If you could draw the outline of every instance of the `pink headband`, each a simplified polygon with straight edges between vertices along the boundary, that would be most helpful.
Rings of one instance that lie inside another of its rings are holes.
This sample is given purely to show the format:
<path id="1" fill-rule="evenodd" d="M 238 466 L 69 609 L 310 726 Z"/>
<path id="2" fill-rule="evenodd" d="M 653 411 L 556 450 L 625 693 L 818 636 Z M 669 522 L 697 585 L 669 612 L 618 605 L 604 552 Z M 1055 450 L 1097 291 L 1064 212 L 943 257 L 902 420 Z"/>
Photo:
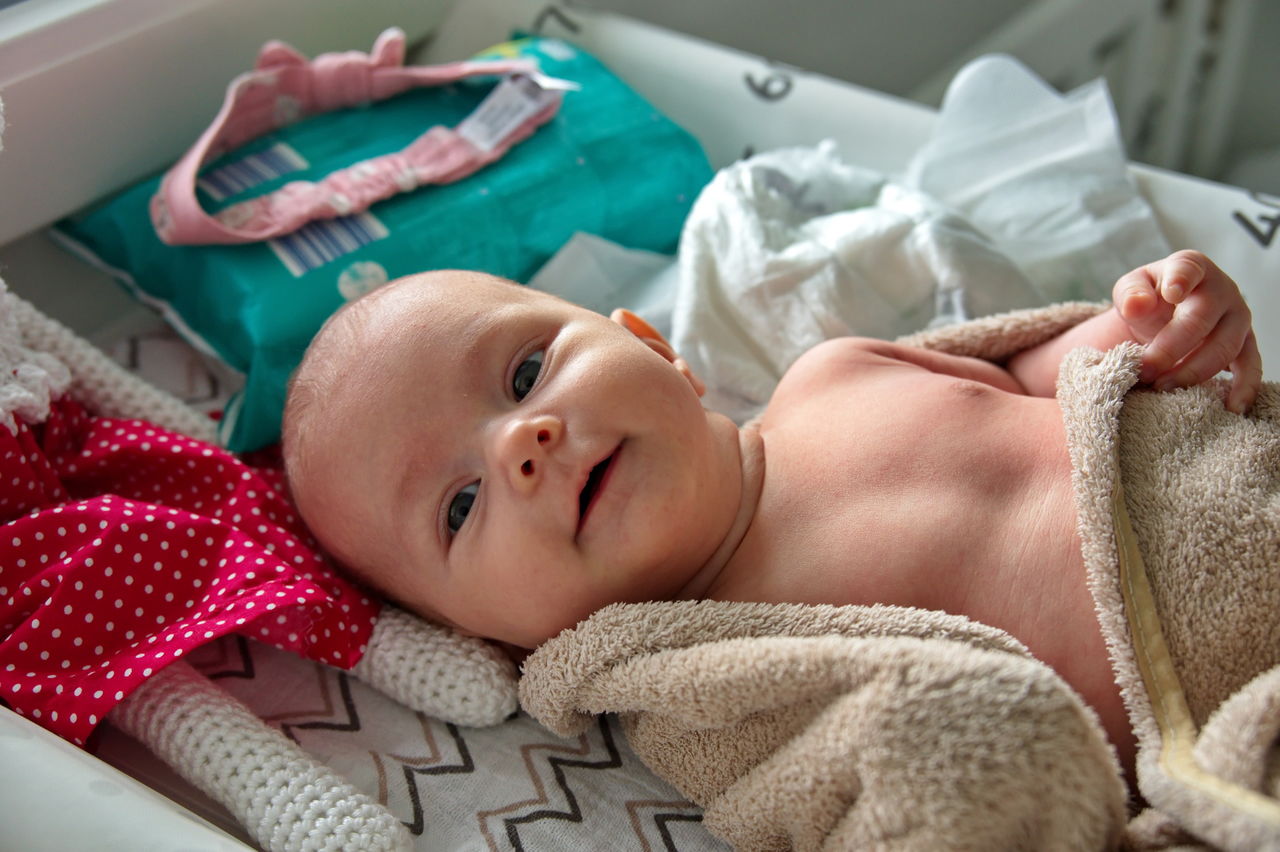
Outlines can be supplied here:
<path id="1" fill-rule="evenodd" d="M 217 117 L 192 148 L 166 173 L 149 209 L 159 239 L 168 244 L 244 243 L 269 239 L 290 233 L 313 219 L 332 218 L 362 211 L 373 203 L 424 184 L 453 182 L 500 158 L 513 145 L 526 138 L 558 111 L 561 98 L 555 88 L 571 88 L 573 84 L 549 85 L 529 60 L 462 62 L 433 66 L 404 67 L 405 36 L 395 27 L 380 34 L 369 56 L 356 51 L 322 54 L 310 62 L 286 44 L 274 40 L 263 46 L 254 69 L 233 79 Z M 212 217 L 201 208 L 195 193 L 197 174 L 206 163 L 230 149 L 304 116 L 383 99 L 418 86 L 438 86 L 471 76 L 521 74 L 502 83 L 458 128 L 433 127 L 404 149 L 333 172 L 319 182 L 294 181 L 269 194 L 230 206 Z"/>

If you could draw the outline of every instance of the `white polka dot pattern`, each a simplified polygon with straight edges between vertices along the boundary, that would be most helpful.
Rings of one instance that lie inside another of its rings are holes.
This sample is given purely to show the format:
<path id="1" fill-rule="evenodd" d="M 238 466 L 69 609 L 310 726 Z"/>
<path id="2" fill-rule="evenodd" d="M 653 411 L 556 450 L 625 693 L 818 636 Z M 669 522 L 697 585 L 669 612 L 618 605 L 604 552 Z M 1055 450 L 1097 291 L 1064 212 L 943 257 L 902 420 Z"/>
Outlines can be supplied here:
<path id="1" fill-rule="evenodd" d="M 107 712 L 151 675 L 199 645 L 228 632 L 238 632 L 332 665 L 350 669 L 363 654 L 380 606 L 337 575 L 321 555 L 285 497 L 282 477 L 276 465 L 253 466 L 219 448 L 143 421 L 95 417 L 72 399 L 54 400 L 44 424 L 31 425 L 19 418 L 15 430 L 0 429 L 0 695 L 16 711 L 81 746 Z"/>

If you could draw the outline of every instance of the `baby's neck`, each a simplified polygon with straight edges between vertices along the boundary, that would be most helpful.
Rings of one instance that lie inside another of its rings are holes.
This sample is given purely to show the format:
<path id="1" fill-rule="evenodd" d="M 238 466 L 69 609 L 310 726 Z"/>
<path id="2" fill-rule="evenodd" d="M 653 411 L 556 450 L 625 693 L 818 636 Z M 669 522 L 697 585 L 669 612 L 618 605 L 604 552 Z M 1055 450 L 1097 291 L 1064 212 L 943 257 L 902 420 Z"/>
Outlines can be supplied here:
<path id="1" fill-rule="evenodd" d="M 722 570 L 729 562 L 744 539 L 754 517 L 763 487 L 765 468 L 764 443 L 757 427 L 753 423 L 737 430 L 739 459 L 741 463 L 741 496 L 736 514 L 723 540 L 703 567 L 689 580 L 677 595 L 677 599 L 692 600 L 701 600 L 712 586 Z"/>

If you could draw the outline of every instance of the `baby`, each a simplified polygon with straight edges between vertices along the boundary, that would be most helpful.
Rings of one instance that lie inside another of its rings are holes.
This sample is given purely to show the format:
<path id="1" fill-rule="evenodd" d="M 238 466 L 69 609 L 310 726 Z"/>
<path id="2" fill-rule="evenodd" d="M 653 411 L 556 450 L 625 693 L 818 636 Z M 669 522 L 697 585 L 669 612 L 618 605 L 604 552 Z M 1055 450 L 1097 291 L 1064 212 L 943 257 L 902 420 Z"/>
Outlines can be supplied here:
<path id="1" fill-rule="evenodd" d="M 1128 768 L 1134 739 L 1111 671 L 1082 566 L 1061 410 L 1052 394 L 1063 354 L 1082 344 L 1105 350 L 1130 339 L 1146 344 L 1141 379 L 1158 389 L 1193 385 L 1229 368 L 1234 376 L 1225 405 L 1240 413 L 1251 405 L 1261 385 L 1261 364 L 1248 310 L 1234 282 L 1200 253 L 1180 252 L 1123 276 L 1113 287 L 1114 308 L 1001 365 L 871 339 L 843 338 L 817 346 L 790 367 L 760 419 L 742 428 L 699 404 L 702 385 L 659 333 L 626 310 L 607 318 L 548 295 L 482 274 L 444 270 L 401 279 L 340 310 L 316 337 L 290 388 L 284 446 L 288 475 L 300 512 L 323 544 L 358 577 L 412 611 L 471 633 L 530 649 L 609 603 L 677 599 L 848 604 L 888 603 L 957 613 L 1005 630 L 1053 668 L 1094 708 Z"/>

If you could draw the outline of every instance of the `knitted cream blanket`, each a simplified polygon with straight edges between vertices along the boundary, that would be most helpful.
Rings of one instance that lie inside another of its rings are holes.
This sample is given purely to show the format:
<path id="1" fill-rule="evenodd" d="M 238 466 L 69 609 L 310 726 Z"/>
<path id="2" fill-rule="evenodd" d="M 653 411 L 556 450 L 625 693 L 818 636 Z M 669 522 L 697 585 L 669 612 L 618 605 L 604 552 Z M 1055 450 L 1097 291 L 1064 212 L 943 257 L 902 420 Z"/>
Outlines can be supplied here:
<path id="1" fill-rule="evenodd" d="M 1280 848 L 1280 758 L 1275 747 L 1280 720 L 1280 390 L 1268 384 L 1247 418 L 1226 413 L 1216 384 L 1166 395 L 1135 391 L 1139 351 L 1129 345 L 1105 354 L 1080 349 L 1065 362 L 1058 387 L 1073 461 L 1079 526 L 1090 587 L 1139 744 L 1139 786 L 1150 808 L 1128 821 L 1124 785 L 1095 716 L 1059 677 L 1001 631 L 941 613 L 890 607 L 825 607 L 715 602 L 615 604 L 543 646 L 527 661 L 521 689 L 523 705 L 554 731 L 578 731 L 595 712 L 619 712 L 637 754 L 704 808 L 706 826 L 741 849 L 1102 849 L 1124 844 L 1134 848 Z M 993 318 L 913 338 L 916 344 L 999 360 L 1097 312 L 1097 306 L 1072 305 Z"/>

